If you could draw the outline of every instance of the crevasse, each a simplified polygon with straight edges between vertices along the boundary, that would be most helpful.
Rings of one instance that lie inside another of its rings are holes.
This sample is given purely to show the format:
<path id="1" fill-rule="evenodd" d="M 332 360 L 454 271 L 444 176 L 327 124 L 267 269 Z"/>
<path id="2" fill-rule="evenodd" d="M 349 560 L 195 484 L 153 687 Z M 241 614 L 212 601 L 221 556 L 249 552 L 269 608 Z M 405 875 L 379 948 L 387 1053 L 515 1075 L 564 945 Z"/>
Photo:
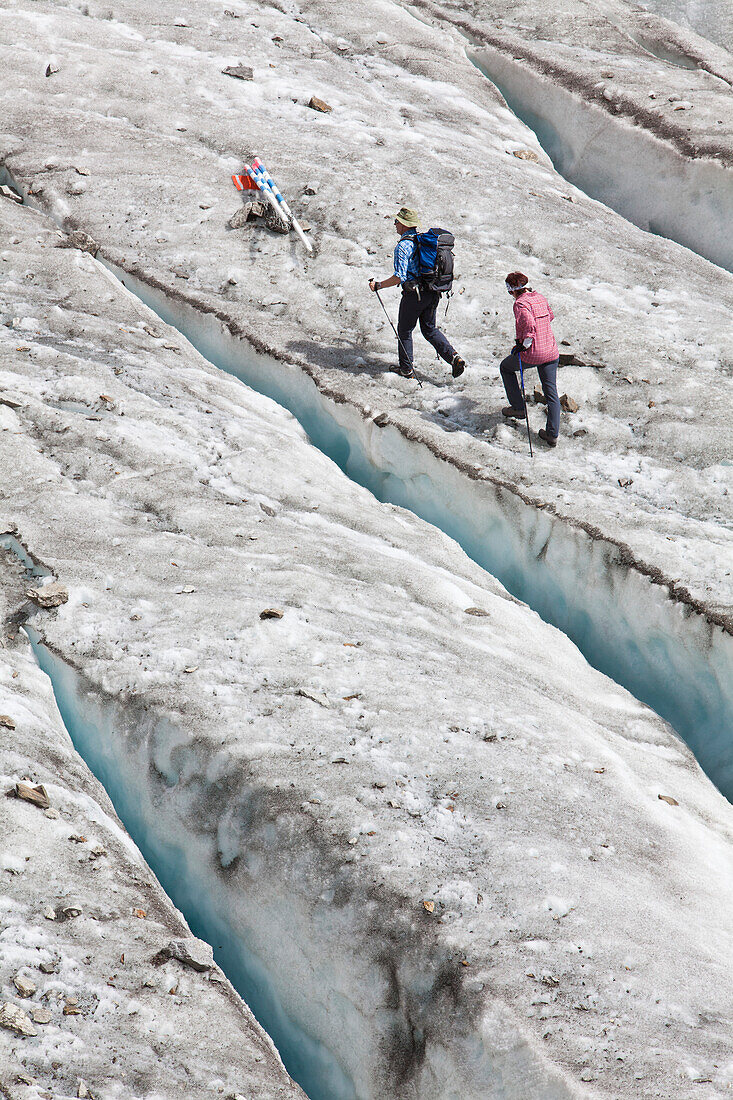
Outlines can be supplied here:
<path id="1" fill-rule="evenodd" d="M 632 692 L 669 722 L 690 747 L 705 771 L 727 797 L 733 800 L 733 639 L 726 631 L 669 594 L 667 588 L 627 562 L 620 548 L 524 501 L 510 489 L 470 477 L 390 424 L 380 428 L 349 403 L 340 403 L 324 395 L 311 378 L 294 365 L 257 352 L 245 339 L 234 336 L 219 319 L 107 262 L 122 283 L 212 363 L 284 406 L 299 420 L 312 442 L 349 476 L 381 500 L 403 506 L 453 537 L 470 557 L 502 582 L 507 589 L 572 639 L 589 663 Z"/>
<path id="2" fill-rule="evenodd" d="M 181 830 L 181 823 L 164 794 L 166 786 L 175 787 L 178 777 L 172 774 L 155 778 L 131 756 L 128 740 L 121 734 L 133 720 L 139 743 L 186 740 L 166 727 L 166 722 L 144 713 L 125 713 L 114 702 L 88 690 L 77 671 L 45 645 L 31 620 L 25 628 L 40 668 L 50 677 L 58 709 L 76 749 L 105 788 L 122 822 L 169 897 L 184 915 L 193 933 L 212 945 L 216 961 L 273 1040 L 287 1070 L 312 1100 L 355 1100 L 356 1090 L 333 1052 L 312 1036 L 289 1014 L 277 990 L 265 958 L 253 950 L 243 918 L 243 908 L 250 931 L 255 921 L 221 869 L 216 851 L 212 850 L 211 835 L 205 828 Z M 282 907 L 293 903 L 283 896 Z M 16 544 L 7 547 L 17 553 Z"/>
<path id="3" fill-rule="evenodd" d="M 499 90 L 513 114 L 533 131 L 558 173 L 593 199 L 599 200 L 638 227 L 678 243 L 727 270 L 733 272 L 733 237 L 719 230 L 733 218 L 733 172 L 712 158 L 690 159 L 668 142 L 623 116 L 592 102 L 540 72 L 485 42 L 466 45 L 466 53 L 470 61 Z"/>
<path id="4" fill-rule="evenodd" d="M 313 442 L 349 476 L 380 498 L 406 507 L 453 536 L 476 561 L 575 641 L 590 661 L 665 716 L 686 739 L 708 773 L 730 797 L 733 792 L 733 747 L 730 734 L 733 697 L 733 640 L 724 630 L 681 602 L 625 560 L 618 548 L 527 503 L 508 488 L 472 479 L 418 441 L 408 440 L 396 426 L 379 427 L 354 406 L 329 399 L 299 367 L 263 355 L 211 314 L 108 264 L 128 289 L 167 322 L 175 326 L 210 362 L 285 406 L 297 417 Z M 143 786 L 130 774 L 135 762 L 119 757 L 120 740 L 111 734 L 124 717 L 85 690 L 76 673 L 30 632 L 39 662 L 52 678 L 60 708 L 77 747 L 107 787 L 125 824 L 194 930 L 213 944 L 219 961 L 278 1042 L 287 1066 L 315 1100 L 339 1100 L 359 1094 L 333 1054 L 293 1025 L 274 992 L 261 958 L 247 948 L 247 926 L 227 918 L 227 902 L 211 872 L 210 854 L 193 837 L 175 838 L 173 828 L 165 829 Z M 547 1097 L 561 1095 L 548 1086 Z"/>

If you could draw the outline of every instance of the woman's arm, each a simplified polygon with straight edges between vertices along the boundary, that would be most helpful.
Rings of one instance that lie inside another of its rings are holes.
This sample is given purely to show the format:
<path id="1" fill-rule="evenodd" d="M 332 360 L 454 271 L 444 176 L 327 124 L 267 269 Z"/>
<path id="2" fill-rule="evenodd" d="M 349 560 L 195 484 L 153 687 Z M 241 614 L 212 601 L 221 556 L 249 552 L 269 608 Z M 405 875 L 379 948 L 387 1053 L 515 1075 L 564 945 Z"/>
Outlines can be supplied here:
<path id="1" fill-rule="evenodd" d="M 534 317 L 530 309 L 518 300 L 514 305 L 514 310 L 516 330 L 516 338 L 519 343 L 524 343 L 525 339 L 529 338 L 533 339 L 536 333 L 536 327 Z"/>

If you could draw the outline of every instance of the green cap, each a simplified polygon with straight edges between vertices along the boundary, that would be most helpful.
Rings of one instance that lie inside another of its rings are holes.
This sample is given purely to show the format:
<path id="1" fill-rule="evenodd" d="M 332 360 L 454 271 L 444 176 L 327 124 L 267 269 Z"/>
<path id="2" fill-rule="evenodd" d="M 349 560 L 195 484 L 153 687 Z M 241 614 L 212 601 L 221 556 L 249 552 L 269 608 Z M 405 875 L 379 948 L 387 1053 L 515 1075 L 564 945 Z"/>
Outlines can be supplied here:
<path id="1" fill-rule="evenodd" d="M 409 228 L 417 227 L 419 223 L 419 217 L 417 211 L 407 207 L 403 206 L 395 216 L 397 221 Z"/>

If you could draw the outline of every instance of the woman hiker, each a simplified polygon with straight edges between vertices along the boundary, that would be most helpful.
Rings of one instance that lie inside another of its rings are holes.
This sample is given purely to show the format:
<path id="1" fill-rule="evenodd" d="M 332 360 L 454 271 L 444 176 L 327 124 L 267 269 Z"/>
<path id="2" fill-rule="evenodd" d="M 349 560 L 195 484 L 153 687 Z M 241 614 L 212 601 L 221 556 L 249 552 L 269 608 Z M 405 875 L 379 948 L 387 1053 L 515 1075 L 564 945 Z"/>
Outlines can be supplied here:
<path id="1" fill-rule="evenodd" d="M 402 294 L 398 318 L 398 373 L 404 377 L 413 377 L 413 346 L 412 333 L 418 321 L 422 335 L 435 349 L 438 355 L 451 366 L 454 378 L 460 376 L 465 369 L 465 361 L 454 349 L 436 323 L 436 314 L 441 294 L 420 286 L 415 251 L 415 235 L 419 222 L 417 211 L 402 206 L 394 220 L 395 230 L 400 238 L 394 250 L 394 274 L 381 282 L 369 279 L 370 290 L 376 291 L 402 284 Z"/>
<path id="2" fill-rule="evenodd" d="M 547 428 L 540 429 L 538 434 L 551 448 L 556 446 L 559 432 L 560 408 L 556 382 L 557 369 L 559 364 L 559 351 L 551 326 L 554 315 L 544 296 L 528 287 L 528 277 L 519 271 L 506 275 L 505 285 L 514 302 L 513 309 L 516 327 L 515 349 L 501 362 L 500 369 L 505 391 L 511 406 L 502 409 L 502 416 L 525 420 L 527 414 L 517 377 L 520 368 L 519 355 L 523 366 L 536 366 L 547 403 Z"/>

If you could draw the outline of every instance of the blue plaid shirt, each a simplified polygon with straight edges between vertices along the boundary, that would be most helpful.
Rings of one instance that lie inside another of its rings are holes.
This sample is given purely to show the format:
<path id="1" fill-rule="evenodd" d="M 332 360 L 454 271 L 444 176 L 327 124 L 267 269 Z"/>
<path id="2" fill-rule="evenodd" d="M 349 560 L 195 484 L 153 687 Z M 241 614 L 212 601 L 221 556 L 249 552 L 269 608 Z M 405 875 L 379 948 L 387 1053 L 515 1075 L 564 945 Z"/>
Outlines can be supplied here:
<path id="1" fill-rule="evenodd" d="M 413 230 L 400 238 L 394 250 L 394 274 L 399 278 L 401 283 L 417 278 L 418 270 Z"/>

